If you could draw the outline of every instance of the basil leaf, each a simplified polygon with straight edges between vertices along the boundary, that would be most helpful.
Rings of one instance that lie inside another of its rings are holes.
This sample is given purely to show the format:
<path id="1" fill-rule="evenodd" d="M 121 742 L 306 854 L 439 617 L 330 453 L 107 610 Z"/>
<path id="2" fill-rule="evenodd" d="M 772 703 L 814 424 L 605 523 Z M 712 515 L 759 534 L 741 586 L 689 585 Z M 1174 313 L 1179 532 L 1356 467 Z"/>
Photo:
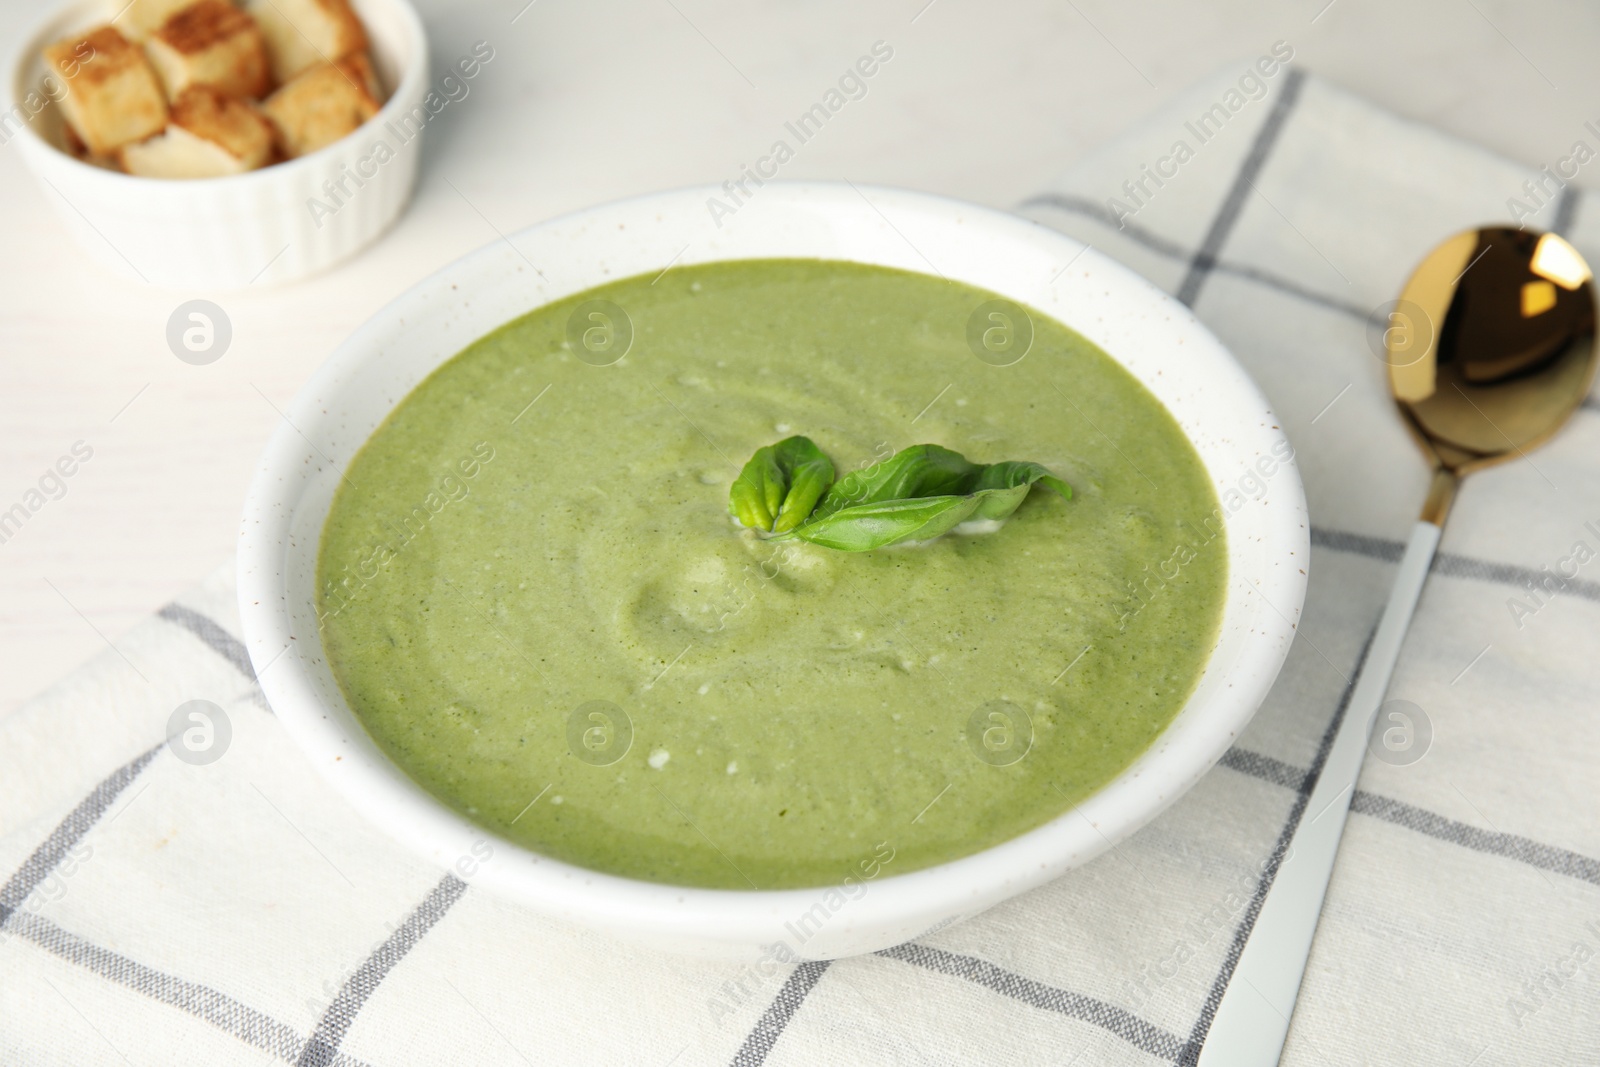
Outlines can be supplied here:
<path id="1" fill-rule="evenodd" d="M 785 536 L 845 551 L 864 551 L 903 542 L 931 540 L 970 520 L 1002 520 L 1014 512 L 1036 481 L 1071 499 L 1071 487 L 1036 462 L 1010 461 L 989 465 L 972 464 L 958 453 L 935 445 L 921 445 L 903 450 L 881 464 L 848 474 L 829 490 L 812 516 Z"/>
<path id="2" fill-rule="evenodd" d="M 818 519 L 851 506 L 884 501 L 967 493 L 966 483 L 975 479 L 984 468 L 968 461 L 958 453 L 938 445 L 925 444 L 904 449 L 886 460 L 847 474 L 830 488 L 812 518 Z"/>
<path id="3" fill-rule="evenodd" d="M 818 545 L 843 551 L 866 551 L 902 542 L 930 540 L 950 530 L 971 516 L 977 505 L 978 496 L 942 496 L 892 500 L 846 508 L 798 527 L 789 535 Z"/>
<path id="4" fill-rule="evenodd" d="M 757 450 L 730 488 L 729 512 L 744 526 L 765 531 L 786 532 L 804 522 L 834 479 L 834 465 L 810 439 L 797 435 Z"/>
<path id="5" fill-rule="evenodd" d="M 729 512 L 743 526 L 764 530 L 770 530 L 786 489 L 785 479 L 776 461 L 773 446 L 764 446 L 755 452 L 731 487 L 729 497 Z"/>
<path id="6" fill-rule="evenodd" d="M 1071 499 L 1071 487 L 1039 464 L 1025 461 L 1008 461 L 984 467 L 972 490 L 987 497 L 986 501 L 980 505 L 974 519 L 1002 519 L 1010 515 L 1019 505 L 1034 482 L 1041 482 L 1047 487 L 1054 490 L 1067 500 Z M 1009 502 L 1008 491 L 1019 490 L 1013 502 Z"/>

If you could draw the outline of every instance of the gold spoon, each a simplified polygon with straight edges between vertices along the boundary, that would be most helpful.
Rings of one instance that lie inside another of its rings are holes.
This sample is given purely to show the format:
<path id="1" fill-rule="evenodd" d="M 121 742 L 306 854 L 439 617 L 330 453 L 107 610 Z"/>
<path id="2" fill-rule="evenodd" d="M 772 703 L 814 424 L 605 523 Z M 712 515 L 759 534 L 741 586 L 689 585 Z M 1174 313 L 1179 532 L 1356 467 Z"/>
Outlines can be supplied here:
<path id="1" fill-rule="evenodd" d="M 1525 454 L 1550 438 L 1580 406 L 1594 380 L 1596 307 L 1591 269 L 1570 244 L 1557 235 L 1501 226 L 1458 233 L 1435 248 L 1418 266 L 1389 312 L 1382 340 L 1390 390 L 1435 471 L 1430 491 L 1398 569 L 1397 577 L 1340 728 L 1209 1028 L 1197 1067 L 1272 1067 L 1280 1058 L 1353 792 L 1378 712 L 1461 478 L 1475 470 Z"/>

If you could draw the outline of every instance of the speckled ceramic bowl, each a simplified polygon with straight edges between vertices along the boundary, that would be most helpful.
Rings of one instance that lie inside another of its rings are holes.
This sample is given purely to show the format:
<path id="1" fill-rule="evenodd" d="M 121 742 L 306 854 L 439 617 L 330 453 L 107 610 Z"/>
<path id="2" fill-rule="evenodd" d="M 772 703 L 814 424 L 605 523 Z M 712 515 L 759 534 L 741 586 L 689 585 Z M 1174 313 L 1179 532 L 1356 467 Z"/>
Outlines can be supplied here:
<path id="1" fill-rule="evenodd" d="M 668 192 L 607 205 L 541 224 L 460 259 L 392 302 L 346 341 L 301 391 L 262 459 L 246 503 L 240 539 L 238 586 L 247 642 L 271 705 L 313 762 L 373 822 L 446 870 L 548 914 L 683 952 L 753 959 L 778 942 L 811 959 L 875 951 L 986 909 L 1089 860 L 1148 822 L 1208 772 L 1252 717 L 1285 660 L 1307 585 L 1308 530 L 1302 486 L 1286 439 L 1261 394 L 1221 344 L 1180 304 L 1143 279 L 1076 241 L 1010 215 L 924 194 L 821 183 L 766 186 L 733 214 L 711 217 L 708 188 Z M 470 342 L 539 305 L 604 282 L 680 264 L 769 256 L 841 259 L 942 275 L 999 293 L 1066 323 L 1109 353 L 1164 403 L 1194 444 L 1216 488 L 1226 529 L 1229 573 L 1223 623 L 1203 677 L 1185 707 L 1147 752 L 1079 807 L 1008 842 L 939 866 L 876 879 L 850 900 L 834 889 L 729 892 L 628 880 L 557 862 L 486 832 L 423 791 L 380 751 L 348 707 L 322 654 L 312 594 L 319 536 L 341 474 L 368 436 L 411 389 Z M 811 935 L 796 945 L 797 923 Z"/>

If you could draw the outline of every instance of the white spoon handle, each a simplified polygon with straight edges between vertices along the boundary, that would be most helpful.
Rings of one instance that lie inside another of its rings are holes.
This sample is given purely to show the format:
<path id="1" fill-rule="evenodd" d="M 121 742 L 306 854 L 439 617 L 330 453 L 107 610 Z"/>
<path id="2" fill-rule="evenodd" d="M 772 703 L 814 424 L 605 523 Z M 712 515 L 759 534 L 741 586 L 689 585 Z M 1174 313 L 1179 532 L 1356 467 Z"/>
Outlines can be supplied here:
<path id="1" fill-rule="evenodd" d="M 1388 689 L 1397 658 L 1440 538 L 1440 526 L 1420 521 L 1414 528 L 1365 663 L 1319 777 L 1216 1012 L 1198 1060 L 1198 1067 L 1272 1067 L 1279 1062 L 1355 785 L 1361 769 L 1373 720 Z"/>

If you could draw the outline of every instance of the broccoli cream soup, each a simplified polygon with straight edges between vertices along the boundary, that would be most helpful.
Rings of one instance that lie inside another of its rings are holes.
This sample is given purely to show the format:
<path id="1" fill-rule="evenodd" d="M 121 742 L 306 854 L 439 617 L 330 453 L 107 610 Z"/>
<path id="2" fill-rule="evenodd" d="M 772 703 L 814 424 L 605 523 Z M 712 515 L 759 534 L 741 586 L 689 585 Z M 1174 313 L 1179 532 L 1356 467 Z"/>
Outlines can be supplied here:
<path id="1" fill-rule="evenodd" d="M 919 274 L 840 262 L 774 260 L 713 263 L 618 281 L 538 309 L 472 344 L 405 397 L 352 462 L 326 523 L 318 564 L 322 637 L 336 679 L 371 736 L 418 784 L 481 825 L 542 854 L 587 868 L 657 882 L 736 889 L 802 887 L 903 872 L 962 857 L 1041 825 L 1106 783 L 1150 745 L 1192 693 L 1218 632 L 1227 568 L 1217 501 L 1198 456 L 1161 404 L 1107 355 L 1065 326 L 970 287 Z M 1071 486 L 1071 499 L 1036 484 L 1005 521 L 970 524 L 934 540 L 857 552 L 765 537 L 729 518 L 729 489 L 754 451 L 793 435 L 807 436 L 844 477 L 912 445 L 939 444 L 978 464 L 1031 460 Z"/>

